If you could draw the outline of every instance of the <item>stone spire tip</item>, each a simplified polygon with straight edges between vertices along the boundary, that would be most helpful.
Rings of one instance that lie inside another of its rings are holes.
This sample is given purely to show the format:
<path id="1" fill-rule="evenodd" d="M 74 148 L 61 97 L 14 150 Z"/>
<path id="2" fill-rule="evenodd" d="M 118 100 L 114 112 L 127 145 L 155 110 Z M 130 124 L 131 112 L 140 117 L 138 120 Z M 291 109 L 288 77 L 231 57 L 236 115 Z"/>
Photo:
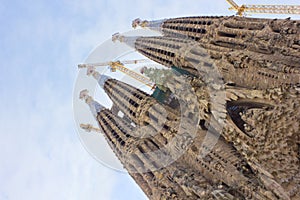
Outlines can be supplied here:
<path id="1" fill-rule="evenodd" d="M 138 27 L 138 26 L 144 28 L 148 26 L 149 22 L 146 20 L 142 20 L 139 18 L 136 19 L 132 21 L 132 26 L 134 29 Z"/>
<path id="2" fill-rule="evenodd" d="M 98 83 L 101 88 L 104 88 L 104 85 L 107 80 L 112 79 L 112 77 L 102 74 L 101 74 L 97 71 L 96 70 L 95 66 L 88 66 L 87 69 L 87 74 L 88 76 L 92 76 L 96 79 Z"/>
<path id="3" fill-rule="evenodd" d="M 88 66 L 85 64 L 78 64 L 78 69 L 86 68 Z"/>
<path id="4" fill-rule="evenodd" d="M 95 74 L 96 72 L 97 74 L 96 69 L 94 66 L 88 66 L 87 69 L 87 75 L 90 76 Z"/>
<path id="5" fill-rule="evenodd" d="M 122 43 L 124 43 L 129 46 L 133 48 L 135 48 L 135 43 L 136 39 L 140 37 L 141 36 L 125 36 L 119 33 L 116 33 L 112 35 L 112 41 L 114 42 L 118 41 Z"/>
<path id="6" fill-rule="evenodd" d="M 93 131 L 98 132 L 100 132 L 100 129 L 98 128 L 93 127 L 93 125 L 91 124 L 80 124 L 80 128 L 84 130 L 89 133 Z"/>
<path id="7" fill-rule="evenodd" d="M 112 41 L 114 42 L 118 41 L 123 42 L 124 40 L 124 36 L 122 35 L 118 32 L 112 35 Z"/>
<path id="8" fill-rule="evenodd" d="M 89 97 L 88 93 L 89 95 L 89 91 L 86 89 L 85 89 L 81 91 L 79 95 L 79 98 L 83 100 L 85 100 Z"/>
<path id="9" fill-rule="evenodd" d="M 89 106 L 92 113 L 95 118 L 97 118 L 98 113 L 104 109 L 106 108 L 100 104 L 96 101 L 88 94 L 90 92 L 86 89 L 85 89 L 81 91 L 79 95 L 79 98 L 85 101 Z"/>
<path id="10" fill-rule="evenodd" d="M 87 132 L 91 132 L 92 128 L 92 125 L 90 124 L 80 124 L 80 128 L 86 131 Z"/>
<path id="11" fill-rule="evenodd" d="M 154 31 L 162 32 L 162 26 L 163 24 L 166 20 L 167 19 L 155 20 L 150 21 L 146 20 L 142 20 L 139 18 L 136 19 L 132 21 L 132 26 L 134 29 L 138 27 L 145 28 L 147 28 Z"/>

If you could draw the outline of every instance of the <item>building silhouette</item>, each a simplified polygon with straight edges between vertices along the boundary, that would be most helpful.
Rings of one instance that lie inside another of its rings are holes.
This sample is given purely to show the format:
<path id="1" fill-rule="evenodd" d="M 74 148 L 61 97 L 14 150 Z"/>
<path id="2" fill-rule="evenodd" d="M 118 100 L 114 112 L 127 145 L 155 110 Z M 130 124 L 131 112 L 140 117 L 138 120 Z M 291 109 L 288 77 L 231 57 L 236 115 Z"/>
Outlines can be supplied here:
<path id="1" fill-rule="evenodd" d="M 127 44 L 148 58 L 165 66 L 177 70 L 171 78 L 166 79 L 164 85 L 178 102 L 178 106 L 172 106 L 124 82 L 102 75 L 95 71 L 91 73 L 113 103 L 112 109 L 104 108 L 83 90 L 81 96 L 89 106 L 106 140 L 127 171 L 150 199 L 300 199 L 300 96 L 299 92 L 300 74 L 300 21 L 287 19 L 283 20 L 260 19 L 240 17 L 188 17 L 154 21 L 134 20 L 133 25 L 160 31 L 164 35 L 157 37 L 128 37 L 118 34 L 112 38 Z M 120 118 L 119 111 L 125 116 Z"/>

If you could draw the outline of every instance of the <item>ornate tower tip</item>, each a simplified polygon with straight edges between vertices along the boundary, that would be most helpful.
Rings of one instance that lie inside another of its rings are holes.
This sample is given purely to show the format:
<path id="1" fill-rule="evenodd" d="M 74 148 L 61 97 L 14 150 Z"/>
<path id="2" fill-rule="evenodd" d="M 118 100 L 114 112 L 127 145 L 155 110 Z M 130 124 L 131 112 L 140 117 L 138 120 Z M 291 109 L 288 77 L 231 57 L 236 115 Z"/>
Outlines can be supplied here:
<path id="1" fill-rule="evenodd" d="M 88 66 L 85 64 L 78 64 L 78 69 L 86 68 Z"/>
<path id="2" fill-rule="evenodd" d="M 87 69 L 87 74 L 88 76 L 93 75 L 96 73 L 96 70 L 94 66 L 88 66 Z"/>
<path id="3" fill-rule="evenodd" d="M 97 118 L 98 113 L 102 110 L 106 108 L 100 104 L 96 101 L 90 96 L 88 95 L 89 91 L 86 89 L 85 89 L 80 92 L 79 98 L 85 101 L 89 106 L 92 113 L 95 118 Z"/>
<path id="4" fill-rule="evenodd" d="M 79 95 L 79 98 L 83 100 L 87 99 L 87 97 L 89 97 L 88 93 L 89 95 L 89 91 L 86 89 L 85 89 L 81 91 Z"/>
<path id="5" fill-rule="evenodd" d="M 147 20 L 142 20 L 139 18 L 136 19 L 132 21 L 132 26 L 133 28 L 137 28 L 139 26 L 143 28 L 147 27 L 149 23 Z"/>
<path id="6" fill-rule="evenodd" d="M 90 124 L 80 124 L 80 127 L 87 132 L 89 132 L 89 133 L 93 131 L 98 132 L 102 131 L 98 128 L 92 126 L 94 125 Z"/>
<path id="7" fill-rule="evenodd" d="M 112 41 L 114 42 L 118 41 L 123 42 L 124 40 L 124 36 L 122 35 L 118 32 L 112 35 Z"/>
<path id="8" fill-rule="evenodd" d="M 80 124 L 80 128 L 86 131 L 87 132 L 91 132 L 92 126 L 91 124 Z"/>

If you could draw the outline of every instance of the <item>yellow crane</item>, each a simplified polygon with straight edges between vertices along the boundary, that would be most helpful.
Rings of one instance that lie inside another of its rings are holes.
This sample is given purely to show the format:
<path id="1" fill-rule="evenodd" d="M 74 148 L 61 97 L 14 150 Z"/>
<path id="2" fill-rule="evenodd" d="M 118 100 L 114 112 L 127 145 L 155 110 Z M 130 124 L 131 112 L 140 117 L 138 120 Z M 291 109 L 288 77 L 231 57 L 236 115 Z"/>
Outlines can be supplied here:
<path id="1" fill-rule="evenodd" d="M 150 61 L 147 59 L 139 59 L 141 60 L 137 60 L 119 61 L 115 61 L 99 63 L 83 64 L 79 64 L 78 67 L 79 68 L 97 67 L 104 66 L 109 66 L 111 71 L 112 72 L 116 72 L 116 70 L 118 70 L 123 73 L 128 75 L 138 81 L 144 84 L 153 89 L 155 86 L 155 84 L 148 78 L 134 71 L 129 69 L 124 66 L 126 64 L 131 64 L 146 63 Z"/>
<path id="2" fill-rule="evenodd" d="M 225 0 L 232 6 L 228 9 L 237 11 L 237 15 L 242 16 L 245 14 L 243 13 L 258 13 L 277 14 L 300 14 L 300 6 L 298 5 L 243 5 L 239 6 L 232 0 Z"/>

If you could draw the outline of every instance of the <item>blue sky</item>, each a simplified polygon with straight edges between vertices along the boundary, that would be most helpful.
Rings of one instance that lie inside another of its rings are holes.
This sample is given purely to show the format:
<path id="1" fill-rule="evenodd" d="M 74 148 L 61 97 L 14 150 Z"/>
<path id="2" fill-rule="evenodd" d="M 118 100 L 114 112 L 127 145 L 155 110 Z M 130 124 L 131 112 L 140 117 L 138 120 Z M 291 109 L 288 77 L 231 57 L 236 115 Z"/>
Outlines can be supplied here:
<path id="1" fill-rule="evenodd" d="M 226 2 L 222 0 L 203 1 L 197 0 L 178 1 L 170 0 L 161 1 L 155 0 L 139 1 L 135 0 L 121 1 L 114 0 L 60 1 L 43 1 L 31 0 L 27 1 L 4 0 L 0 2 L 0 48 L 1 71 L 0 80 L 1 103 L 0 122 L 1 147 L 0 156 L 1 160 L 0 169 L 0 200 L 37 199 L 100 199 L 106 200 L 147 199 L 128 175 L 111 169 L 99 163 L 88 153 L 81 143 L 74 124 L 72 103 L 73 89 L 77 74 L 77 64 L 83 62 L 95 47 L 111 37 L 114 32 L 124 32 L 131 29 L 131 21 L 138 17 L 145 19 L 158 19 L 171 17 L 195 15 L 231 15 Z M 297 4 L 297 0 L 289 0 L 289 4 Z M 271 3 L 277 1 L 259 1 L 258 3 Z"/>

